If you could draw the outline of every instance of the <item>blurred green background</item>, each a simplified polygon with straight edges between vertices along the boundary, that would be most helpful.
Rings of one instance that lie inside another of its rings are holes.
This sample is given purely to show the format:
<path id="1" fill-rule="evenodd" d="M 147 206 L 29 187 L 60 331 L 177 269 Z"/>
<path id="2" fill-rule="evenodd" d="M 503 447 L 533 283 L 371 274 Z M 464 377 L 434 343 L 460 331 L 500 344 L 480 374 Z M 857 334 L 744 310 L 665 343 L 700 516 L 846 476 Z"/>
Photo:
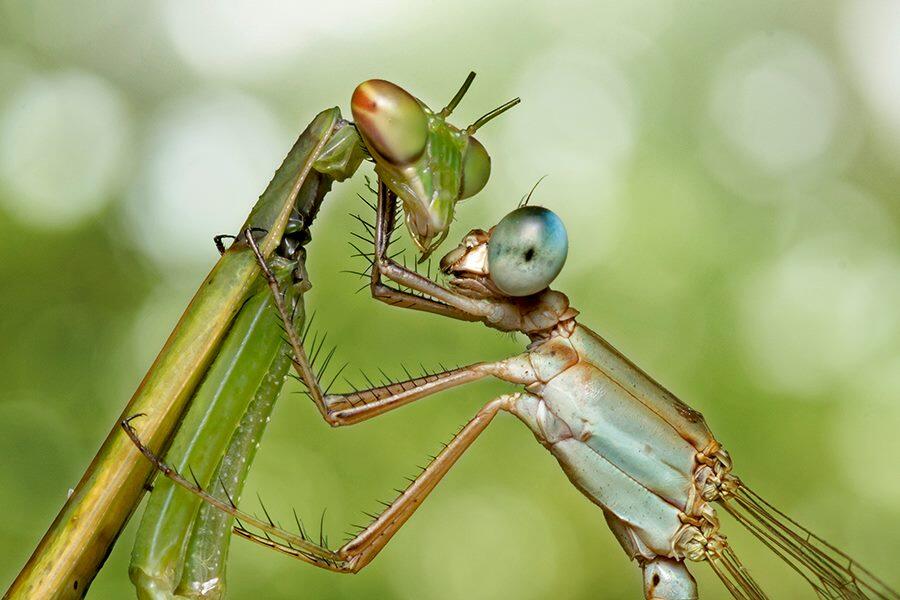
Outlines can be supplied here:
<path id="1" fill-rule="evenodd" d="M 525 102 L 478 134 L 495 161 L 487 190 L 461 206 L 451 240 L 497 221 L 545 174 L 534 200 L 559 212 L 569 227 L 571 257 L 556 286 L 569 294 L 582 319 L 705 415 L 736 461 L 736 471 L 759 492 L 900 586 L 900 435 L 900 201 L 900 4 L 884 0 L 730 1 L 474 2 L 343 1 L 286 3 L 274 0 L 69 2 L 0 0 L 0 457 L 0 586 L 9 584 L 65 500 L 215 258 L 212 235 L 235 230 L 298 133 L 319 109 L 337 104 L 346 112 L 354 85 L 372 76 L 393 80 L 439 109 L 472 68 L 480 75 L 455 117 L 463 125 L 514 95 Z M 523 425 L 508 416 L 497 421 L 375 563 L 355 578 L 326 574 L 238 539 L 231 550 L 230 585 L 232 598 L 637 598 L 640 577 L 607 530 L 600 512 L 579 494 Z M 353 428 L 329 431 L 303 396 L 284 394 L 244 494 L 260 493 L 276 515 L 289 516 L 292 505 L 311 522 L 327 507 L 326 528 L 334 540 L 396 486 L 486 400 L 508 388 L 488 381 Z M 364 180 L 358 177 L 335 188 L 315 226 L 309 264 L 315 287 L 307 303 L 352 366 L 398 373 L 400 362 L 429 365 L 501 358 L 522 350 L 522 341 L 483 328 L 390 309 L 358 293 L 348 241 Z M 740 554 L 776 598 L 799 597 L 799 581 L 725 517 L 725 526 Z M 91 598 L 130 598 L 127 566 L 136 520 L 132 521 L 91 590 Z M 706 566 L 696 566 L 705 599 L 725 596 Z"/>

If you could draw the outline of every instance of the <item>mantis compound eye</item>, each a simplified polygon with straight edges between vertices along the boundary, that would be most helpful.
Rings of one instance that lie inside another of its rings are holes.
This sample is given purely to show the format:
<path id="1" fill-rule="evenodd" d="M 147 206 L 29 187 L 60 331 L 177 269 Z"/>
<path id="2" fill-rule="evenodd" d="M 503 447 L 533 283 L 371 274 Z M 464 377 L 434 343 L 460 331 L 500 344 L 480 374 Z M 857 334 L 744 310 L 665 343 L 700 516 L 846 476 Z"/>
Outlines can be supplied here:
<path id="1" fill-rule="evenodd" d="M 460 200 L 473 196 L 483 189 L 489 179 L 491 167 L 491 160 L 484 146 L 474 138 L 470 136 L 468 145 L 462 160 L 462 180 L 460 192 Z"/>
<path id="2" fill-rule="evenodd" d="M 492 281 L 500 291 L 509 296 L 527 296 L 546 289 L 560 272 L 566 260 L 568 248 L 567 234 L 561 219 L 554 213 L 546 208 L 534 206 L 523 206 L 509 213 L 494 227 L 488 242 L 488 271 Z"/>
<path id="3" fill-rule="evenodd" d="M 401 165 L 414 160 L 422 154 L 427 144 L 428 132 L 427 116 L 418 101 L 410 94 L 395 84 L 379 79 L 373 79 L 364 82 L 357 87 L 351 99 L 351 109 L 355 123 L 367 146 L 373 151 L 394 165 Z"/>

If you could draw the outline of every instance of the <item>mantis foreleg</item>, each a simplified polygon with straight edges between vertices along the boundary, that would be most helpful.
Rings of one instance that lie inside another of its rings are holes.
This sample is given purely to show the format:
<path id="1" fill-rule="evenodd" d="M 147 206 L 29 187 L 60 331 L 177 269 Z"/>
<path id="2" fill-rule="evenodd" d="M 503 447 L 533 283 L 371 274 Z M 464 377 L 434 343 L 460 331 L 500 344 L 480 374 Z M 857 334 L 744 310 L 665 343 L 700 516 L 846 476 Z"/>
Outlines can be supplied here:
<path id="1" fill-rule="evenodd" d="M 327 394 L 311 366 L 300 336 L 293 327 L 286 327 L 285 331 L 292 350 L 295 369 L 308 388 L 308 392 L 323 418 L 333 426 L 342 426 L 359 422 L 399 407 L 442 390 L 475 380 L 488 375 L 494 375 L 520 384 L 522 379 L 502 375 L 509 370 L 503 367 L 508 361 L 497 363 L 477 363 L 469 366 L 365 390 L 358 390 L 348 394 Z M 276 308 L 285 323 L 292 323 L 291 311 L 278 281 L 259 251 L 252 234 L 248 229 L 244 234 L 247 243 L 256 255 L 264 275 L 272 292 Z"/>
<path id="2" fill-rule="evenodd" d="M 420 378 L 345 394 L 328 394 L 312 368 L 300 336 L 292 327 L 286 327 L 287 338 L 292 350 L 294 367 L 324 420 L 333 426 L 353 424 L 383 413 L 440 390 L 504 371 L 481 363 Z M 470 316 L 462 307 L 472 311 L 479 301 L 463 297 L 436 284 L 427 278 L 406 269 L 387 257 L 387 253 L 396 204 L 396 196 L 380 181 L 374 240 L 375 244 L 371 288 L 373 297 L 393 305 L 440 314 L 470 321 L 485 318 Z M 242 236 L 255 255 L 264 276 L 272 292 L 276 308 L 285 324 L 292 323 L 292 307 L 288 306 L 278 281 L 258 248 L 252 232 L 247 229 Z M 381 273 L 408 287 L 435 299 L 420 296 L 393 288 L 382 283 Z M 514 377 L 513 382 L 522 382 Z"/>
<path id="3" fill-rule="evenodd" d="M 381 278 L 384 267 L 393 262 L 388 256 L 388 251 L 391 241 L 391 236 L 397 205 L 396 197 L 383 182 L 379 181 L 374 238 L 374 252 L 372 261 L 370 290 L 373 298 L 390 305 L 451 317 L 459 320 L 474 321 L 479 319 L 445 302 L 399 290 L 384 284 Z M 434 284 L 425 278 L 421 278 L 420 284 Z"/>

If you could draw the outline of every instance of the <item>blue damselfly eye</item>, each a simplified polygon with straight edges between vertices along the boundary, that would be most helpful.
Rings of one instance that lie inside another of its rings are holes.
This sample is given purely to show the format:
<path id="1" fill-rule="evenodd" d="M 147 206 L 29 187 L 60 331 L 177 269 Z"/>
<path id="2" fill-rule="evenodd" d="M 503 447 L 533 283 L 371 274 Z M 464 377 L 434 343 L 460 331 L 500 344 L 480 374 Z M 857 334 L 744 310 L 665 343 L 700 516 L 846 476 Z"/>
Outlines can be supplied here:
<path id="1" fill-rule="evenodd" d="M 468 145 L 462 160 L 462 182 L 460 192 L 460 200 L 473 196 L 483 189 L 489 179 L 491 167 L 491 160 L 484 146 L 474 138 L 470 136 L 468 140 Z"/>
<path id="2" fill-rule="evenodd" d="M 488 269 L 491 279 L 499 290 L 510 296 L 527 296 L 546 289 L 560 272 L 566 260 L 568 248 L 567 234 L 561 219 L 554 213 L 546 208 L 535 206 L 523 206 L 509 213 L 495 226 L 488 242 Z"/>
<path id="3" fill-rule="evenodd" d="M 422 154 L 426 147 L 428 136 L 427 116 L 418 101 L 410 94 L 395 84 L 379 79 L 373 79 L 364 82 L 357 87 L 351 99 L 351 109 L 357 129 L 370 149 L 392 164 L 401 165 L 414 160 Z"/>

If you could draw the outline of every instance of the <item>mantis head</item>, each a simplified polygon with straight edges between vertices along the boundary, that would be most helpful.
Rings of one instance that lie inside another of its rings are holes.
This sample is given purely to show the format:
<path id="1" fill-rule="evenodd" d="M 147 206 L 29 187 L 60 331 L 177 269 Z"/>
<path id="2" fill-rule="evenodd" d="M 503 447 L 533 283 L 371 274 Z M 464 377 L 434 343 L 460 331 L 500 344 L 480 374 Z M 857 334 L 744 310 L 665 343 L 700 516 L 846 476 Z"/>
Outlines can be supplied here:
<path id="1" fill-rule="evenodd" d="M 476 298 L 498 298 L 519 299 L 534 296 L 546 290 L 562 269 L 567 256 L 568 242 L 566 230 L 560 218 L 550 210 L 537 206 L 523 206 L 507 214 L 498 224 L 487 231 L 476 229 L 467 234 L 460 245 L 442 258 L 440 265 L 441 271 L 451 276 L 449 286 L 463 295 Z"/>
<path id="2" fill-rule="evenodd" d="M 445 238 L 453 219 L 456 203 L 477 194 L 487 183 L 491 168 L 491 159 L 485 148 L 473 135 L 482 125 L 519 102 L 517 98 L 490 112 L 465 129 L 455 127 L 446 120 L 468 89 L 475 75 L 471 72 L 463 85 L 447 106 L 439 112 L 433 112 L 425 104 L 397 85 L 381 79 L 368 80 L 357 87 L 351 99 L 351 109 L 358 132 L 375 163 L 375 170 L 384 183 L 401 199 L 410 235 L 421 253 L 420 261 L 425 260 Z"/>

